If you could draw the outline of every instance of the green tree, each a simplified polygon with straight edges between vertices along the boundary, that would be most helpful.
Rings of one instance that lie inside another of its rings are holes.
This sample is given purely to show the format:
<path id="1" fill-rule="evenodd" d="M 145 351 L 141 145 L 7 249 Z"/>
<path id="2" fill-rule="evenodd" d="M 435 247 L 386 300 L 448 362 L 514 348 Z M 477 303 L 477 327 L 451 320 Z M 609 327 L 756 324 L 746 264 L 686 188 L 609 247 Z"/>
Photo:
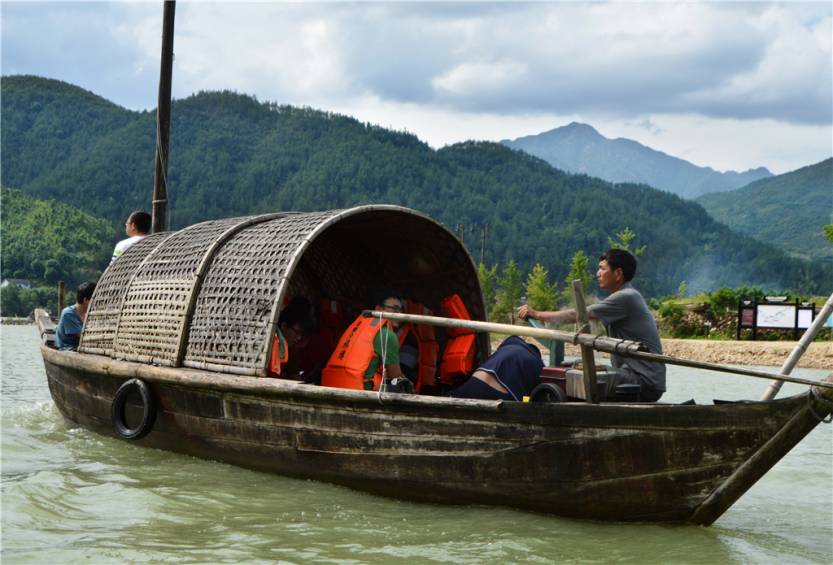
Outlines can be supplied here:
<path id="1" fill-rule="evenodd" d="M 15 285 L 9 285 L 1 288 L 0 291 L 0 312 L 2 312 L 2 316 L 11 317 L 20 316 L 23 309 L 23 302 L 20 295 L 20 291 Z"/>
<path id="2" fill-rule="evenodd" d="M 543 310 L 547 311 L 554 310 L 557 304 L 557 283 L 550 283 L 548 271 L 539 263 L 536 263 L 527 278 L 526 289 L 527 300 L 529 305 L 536 310 Z"/>
<path id="3" fill-rule="evenodd" d="M 683 298 L 687 296 L 688 288 L 686 281 L 682 280 L 678 286 L 677 295 L 679 298 Z"/>
<path id="4" fill-rule="evenodd" d="M 497 265 L 493 265 L 490 269 L 486 268 L 485 264 L 480 263 L 478 270 L 478 276 L 484 297 L 486 312 L 486 319 L 491 321 L 493 311 L 495 307 L 496 293 Z"/>
<path id="5" fill-rule="evenodd" d="M 510 323 L 514 322 L 515 308 L 519 306 L 523 289 L 520 272 L 514 260 L 510 260 L 502 272 L 498 280 L 499 289 L 497 292 L 497 302 L 494 309 L 493 314 L 495 320 L 502 323 Z"/>
<path id="6" fill-rule="evenodd" d="M 824 226 L 824 233 L 826 238 L 829 241 L 833 242 L 833 224 L 828 224 Z"/>
<path id="7" fill-rule="evenodd" d="M 550 268 L 551 280 L 563 280 L 572 254 L 576 249 L 599 250 L 623 227 L 620 217 L 641 230 L 628 246 L 647 244 L 652 258 L 638 266 L 638 288 L 647 297 L 674 294 L 677 283 L 695 272 L 708 273 L 689 284 L 691 293 L 763 282 L 788 291 L 811 281 L 813 292 L 823 293 L 833 278 L 833 251 L 818 227 L 831 221 L 818 214 L 829 207 L 829 190 L 833 158 L 803 170 L 806 182 L 794 183 L 790 173 L 749 185 L 758 194 L 758 183 L 773 182 L 758 206 L 749 206 L 750 193 L 739 199 L 740 212 L 730 211 L 728 217 L 772 230 L 770 236 L 754 240 L 716 221 L 700 205 L 644 185 L 610 183 L 585 175 L 568 175 L 537 158 L 496 143 L 467 141 L 435 150 L 411 134 L 389 130 L 332 113 L 261 102 L 249 96 L 228 92 L 204 92 L 173 102 L 174 130 L 169 185 L 189 188 L 169 193 L 172 230 L 205 220 L 285 210 L 331 210 L 381 202 L 414 207 L 446 225 L 489 223 L 486 265 L 513 258 L 524 274 L 538 261 Z M 2 276 L 33 279 L 44 285 L 45 261 L 58 258 L 61 249 L 71 258 L 66 279 L 71 286 L 103 269 L 130 210 L 149 207 L 149 178 L 155 140 L 154 113 L 129 111 L 70 84 L 29 76 L 3 76 L 0 101 L 3 124 L 0 171 L 2 185 L 18 187 L 43 205 L 2 194 Z M 810 271 L 799 270 L 805 262 L 757 241 L 785 244 L 789 238 L 799 255 L 825 259 L 808 263 Z M 521 200 L 538 212 L 533 219 L 512 212 Z M 748 215 L 757 208 L 777 217 Z M 58 201 L 78 207 L 75 213 L 57 205 Z M 809 245 L 805 227 L 820 245 Z"/>
<path id="8" fill-rule="evenodd" d="M 636 237 L 636 233 L 627 226 L 623 231 L 616 233 L 617 240 L 608 237 L 608 244 L 610 248 L 617 249 L 622 249 L 630 252 L 638 257 L 643 255 L 647 246 L 645 245 L 638 248 L 631 248 L 631 244 Z"/>
<path id="9" fill-rule="evenodd" d="M 574 255 L 571 261 L 571 267 L 570 271 L 565 279 L 566 286 L 563 292 L 563 298 L 566 303 L 573 303 L 572 284 L 573 280 L 581 280 L 583 292 L 586 292 L 590 283 L 593 278 L 588 269 L 589 265 L 589 258 L 582 250 L 578 250 Z"/>

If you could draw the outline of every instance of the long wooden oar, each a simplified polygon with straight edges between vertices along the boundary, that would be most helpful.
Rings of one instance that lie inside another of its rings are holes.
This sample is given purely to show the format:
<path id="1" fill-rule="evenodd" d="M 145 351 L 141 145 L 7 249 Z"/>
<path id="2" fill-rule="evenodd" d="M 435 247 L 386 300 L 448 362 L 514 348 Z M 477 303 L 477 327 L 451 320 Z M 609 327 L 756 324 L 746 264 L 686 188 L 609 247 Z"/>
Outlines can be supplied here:
<path id="1" fill-rule="evenodd" d="M 801 356 L 806 350 L 833 311 L 833 292 L 831 294 L 811 325 L 806 330 L 781 368 L 779 373 L 789 375 Z M 770 384 L 761 399 L 765 401 L 773 399 L 780 389 L 782 384 L 780 380 Z"/>
<path id="2" fill-rule="evenodd" d="M 491 332 L 553 340 L 589 347 L 599 351 L 656 362 L 722 372 L 765 379 L 778 380 L 811 386 L 833 389 L 833 384 L 779 374 L 775 374 L 747 369 L 730 367 L 712 363 L 695 361 L 647 352 L 642 344 L 637 342 L 578 332 L 574 333 L 565 331 L 459 319 L 420 315 L 366 310 L 363 315 L 405 322 L 443 327 L 468 329 L 478 332 Z"/>

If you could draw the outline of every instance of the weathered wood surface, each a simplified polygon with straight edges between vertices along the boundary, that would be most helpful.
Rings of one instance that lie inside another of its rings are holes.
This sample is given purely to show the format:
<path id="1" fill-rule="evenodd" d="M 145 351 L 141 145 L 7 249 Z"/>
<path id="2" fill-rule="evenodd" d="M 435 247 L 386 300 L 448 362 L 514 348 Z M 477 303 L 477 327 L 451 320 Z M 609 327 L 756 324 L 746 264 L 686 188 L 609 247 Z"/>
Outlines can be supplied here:
<path id="1" fill-rule="evenodd" d="M 167 230 L 167 183 L 170 125 L 171 98 L 175 12 L 175 2 L 171 0 L 165 0 L 163 7 L 163 27 L 157 112 L 157 135 L 152 200 L 152 220 L 151 233 L 158 233 Z"/>
<path id="2" fill-rule="evenodd" d="M 580 349 L 581 353 L 584 390 L 586 401 L 595 404 L 599 404 L 599 396 L 596 384 L 597 380 L 594 349 L 590 346 L 586 345 L 582 345 Z M 582 282 L 575 279 L 572 283 L 577 323 L 582 332 L 589 332 L 589 320 L 582 288 Z"/>
<path id="3" fill-rule="evenodd" d="M 784 426 L 760 449 L 751 457 L 736 469 L 733 474 L 702 503 L 697 507 L 691 519 L 692 522 L 709 526 L 718 518 L 770 469 L 819 423 L 820 419 L 831 413 L 831 394 L 816 386 L 808 398 Z M 825 379 L 829 382 L 833 382 L 833 372 Z"/>
<path id="4" fill-rule="evenodd" d="M 48 312 L 42 309 L 35 309 L 34 314 L 34 320 L 39 332 L 41 338 L 41 342 L 50 346 L 54 346 L 54 339 L 56 324 L 51 318 Z"/>
<path id="5" fill-rule="evenodd" d="M 51 393 L 62 414 L 78 424 L 113 435 L 109 409 L 117 387 L 128 378 L 139 377 L 147 382 L 159 400 L 159 415 L 153 431 L 138 443 L 287 475 L 324 480 L 386 495 L 434 502 L 497 504 L 589 519 L 676 521 L 690 520 L 694 511 L 808 403 L 806 395 L 764 403 L 756 402 L 713 406 L 645 405 L 533 404 L 426 397 L 333 389 L 279 380 L 211 373 L 194 369 L 155 367 L 92 355 L 61 352 L 42 347 Z"/>

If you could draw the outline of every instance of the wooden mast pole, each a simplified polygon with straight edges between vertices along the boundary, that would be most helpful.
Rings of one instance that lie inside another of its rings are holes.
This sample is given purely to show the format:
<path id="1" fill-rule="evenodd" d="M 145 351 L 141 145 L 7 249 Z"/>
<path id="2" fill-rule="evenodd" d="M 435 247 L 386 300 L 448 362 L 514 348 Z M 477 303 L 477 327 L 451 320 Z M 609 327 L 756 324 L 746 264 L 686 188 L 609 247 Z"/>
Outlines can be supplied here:
<path id="1" fill-rule="evenodd" d="M 162 47 L 157 114 L 157 134 L 152 206 L 152 234 L 167 230 L 167 182 L 171 95 L 175 6 L 176 1 L 166 0 L 163 7 L 163 24 Z"/>

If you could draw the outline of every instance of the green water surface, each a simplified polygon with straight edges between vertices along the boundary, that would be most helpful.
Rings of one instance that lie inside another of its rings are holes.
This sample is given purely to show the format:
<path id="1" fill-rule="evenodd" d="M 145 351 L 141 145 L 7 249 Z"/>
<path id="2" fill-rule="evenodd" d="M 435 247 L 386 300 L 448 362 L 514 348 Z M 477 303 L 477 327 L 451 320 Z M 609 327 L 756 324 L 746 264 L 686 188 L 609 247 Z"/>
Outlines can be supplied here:
<path id="1" fill-rule="evenodd" d="M 712 527 L 579 521 L 489 506 L 446 506 L 396 501 L 317 482 L 285 478 L 138 446 L 80 429 L 65 421 L 50 399 L 34 326 L 2 326 L 2 352 L 2 563 L 397 563 L 663 563 L 833 563 L 833 444 L 830 424 L 819 426 Z M 760 398 L 767 381 L 669 367 L 667 401 Z M 818 378 L 826 371 L 796 370 L 797 377 Z M 787 385 L 781 394 L 797 393 L 802 387 Z"/>

